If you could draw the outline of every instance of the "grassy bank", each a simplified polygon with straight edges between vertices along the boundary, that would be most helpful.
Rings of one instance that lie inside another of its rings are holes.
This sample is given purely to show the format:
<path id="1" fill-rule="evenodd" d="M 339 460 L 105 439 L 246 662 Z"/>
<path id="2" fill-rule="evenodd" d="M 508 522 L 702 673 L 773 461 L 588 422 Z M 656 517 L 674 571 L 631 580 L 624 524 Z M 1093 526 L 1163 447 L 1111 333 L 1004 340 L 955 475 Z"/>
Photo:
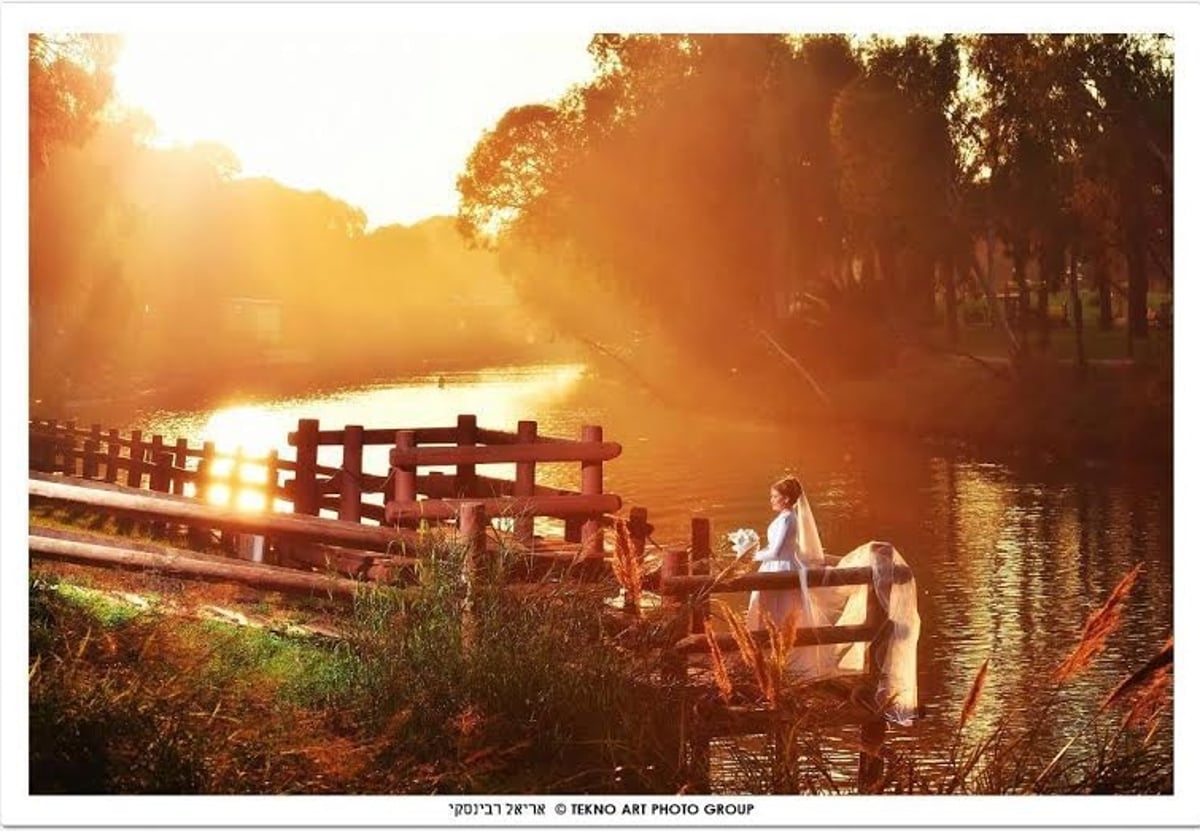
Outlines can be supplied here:
<path id="1" fill-rule="evenodd" d="M 671 792 L 676 788 L 677 714 L 668 696 L 646 696 L 640 656 L 617 648 L 603 638 L 600 597 L 574 591 L 567 599 L 552 587 L 519 596 L 507 591 L 487 590 L 474 597 L 471 624 L 464 633 L 459 556 L 449 547 L 429 559 L 420 598 L 404 600 L 386 587 L 365 589 L 348 609 L 308 600 L 299 604 L 248 590 L 59 565 L 36 567 L 30 582 L 30 787 L 33 793 L 431 793 Z"/>
<path id="2" fill-rule="evenodd" d="M 294 599 L 221 584 L 191 583 L 155 575 L 38 564 L 30 578 L 30 777 L 32 793 L 430 794 L 674 793 L 697 786 L 681 763 L 679 690 L 656 683 L 661 654 L 651 644 L 673 621 L 651 618 L 615 637 L 605 632 L 603 596 L 614 591 L 559 584 L 479 591 L 465 616 L 459 554 L 449 547 L 433 552 L 423 567 L 422 590 L 406 599 L 384 585 L 364 590 L 349 606 L 316 599 Z M 1005 704 L 1014 712 L 1034 706 L 1042 721 L 1017 729 L 1005 719 L 987 735 L 968 738 L 972 712 L 990 694 L 985 663 L 964 702 L 937 702 L 938 710 L 962 708 L 955 735 L 886 745 L 880 791 L 887 793 L 1170 793 L 1174 771 L 1148 750 L 1161 717 L 1170 711 L 1170 663 L 1156 655 L 1107 701 L 1088 708 L 1066 693 L 1118 625 L 1133 573 L 1091 619 L 1062 669 L 1022 701 Z M 852 793 L 856 734 L 832 733 L 814 700 L 789 687 L 775 689 L 782 743 L 774 753 L 732 752 L 724 785 L 751 792 Z M 738 703 L 755 706 L 766 693 L 753 682 L 762 660 L 727 658 Z M 1039 725 L 1066 722 L 1073 737 L 1065 748 L 1049 744 Z M 716 687 L 694 691 L 690 706 L 702 712 L 728 695 Z"/>
<path id="3" fill-rule="evenodd" d="M 791 390 L 790 396 L 758 396 L 771 418 L 796 418 L 865 428 L 900 435 L 965 444 L 986 455 L 1029 455 L 1060 459 L 1115 456 L 1170 462 L 1173 451 L 1173 347 L 1169 334 L 1157 331 L 1139 347 L 1134 358 L 1126 358 L 1123 332 L 1087 332 L 1088 362 L 1081 373 L 1075 362 L 1072 332 L 1057 328 L 1043 351 L 1031 340 L 1031 354 L 1019 371 L 1012 366 L 999 332 L 976 326 L 965 330 L 959 343 L 950 345 L 940 333 L 931 334 L 927 342 L 902 348 L 889 366 L 852 374 L 813 371 L 820 394 L 800 371 L 776 354 L 745 379 L 748 389 Z"/>

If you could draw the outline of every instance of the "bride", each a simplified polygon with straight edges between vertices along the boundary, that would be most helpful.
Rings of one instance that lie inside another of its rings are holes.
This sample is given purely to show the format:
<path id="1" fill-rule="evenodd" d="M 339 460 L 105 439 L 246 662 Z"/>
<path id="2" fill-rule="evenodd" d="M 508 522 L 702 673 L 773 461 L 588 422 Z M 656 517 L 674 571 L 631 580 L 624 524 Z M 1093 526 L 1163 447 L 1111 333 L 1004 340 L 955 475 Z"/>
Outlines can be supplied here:
<path id="1" fill-rule="evenodd" d="M 807 582 L 807 569 L 827 566 L 815 520 L 800 481 L 791 475 L 774 482 L 770 491 L 771 508 L 777 513 L 767 529 L 767 546 L 753 553 L 760 573 L 797 572 L 798 586 L 793 590 L 752 591 L 748 612 L 748 627 L 753 630 L 767 628 L 768 619 L 778 626 L 791 617 L 798 628 L 862 624 L 866 618 L 867 585 L 809 589 Z M 915 580 L 893 584 L 886 607 L 893 626 L 892 642 L 884 666 L 879 667 L 881 679 L 877 700 L 892 720 L 908 725 L 916 711 L 916 644 L 921 624 L 916 607 Z M 810 680 L 843 673 L 862 673 L 865 650 L 863 643 L 794 647 L 787 667 L 796 678 Z M 882 568 L 893 569 L 908 565 L 889 543 L 869 542 L 855 549 L 830 567 L 841 568 L 872 566 L 875 585 L 880 585 Z"/>

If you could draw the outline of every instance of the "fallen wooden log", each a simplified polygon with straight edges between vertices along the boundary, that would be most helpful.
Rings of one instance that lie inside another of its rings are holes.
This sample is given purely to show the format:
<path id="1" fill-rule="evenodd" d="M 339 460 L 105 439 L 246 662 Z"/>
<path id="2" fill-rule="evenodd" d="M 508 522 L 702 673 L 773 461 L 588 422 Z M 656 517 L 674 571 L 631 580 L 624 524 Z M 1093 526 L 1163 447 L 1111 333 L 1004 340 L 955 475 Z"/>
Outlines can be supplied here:
<path id="1" fill-rule="evenodd" d="M 257 589 L 296 595 L 323 595 L 332 599 L 349 600 L 359 593 L 370 589 L 363 582 L 332 576 L 306 573 L 280 567 L 229 560 L 211 556 L 202 557 L 193 552 L 162 546 L 155 552 L 150 552 L 151 544 L 139 543 L 136 549 L 102 538 L 87 543 L 75 535 L 69 539 L 59 535 L 45 535 L 31 528 L 29 547 L 31 554 L 41 558 L 82 564 L 150 570 L 177 577 L 235 582 Z"/>
<path id="2" fill-rule="evenodd" d="M 151 494 L 139 489 L 113 484 L 73 479 L 51 474 L 29 473 L 29 496 L 82 505 L 98 510 L 147 519 L 158 519 L 211 528 L 217 528 L 279 538 L 331 543 L 385 552 L 407 533 L 416 541 L 415 533 L 337 520 L 304 516 L 249 512 L 209 505 L 187 497 L 167 494 Z"/>

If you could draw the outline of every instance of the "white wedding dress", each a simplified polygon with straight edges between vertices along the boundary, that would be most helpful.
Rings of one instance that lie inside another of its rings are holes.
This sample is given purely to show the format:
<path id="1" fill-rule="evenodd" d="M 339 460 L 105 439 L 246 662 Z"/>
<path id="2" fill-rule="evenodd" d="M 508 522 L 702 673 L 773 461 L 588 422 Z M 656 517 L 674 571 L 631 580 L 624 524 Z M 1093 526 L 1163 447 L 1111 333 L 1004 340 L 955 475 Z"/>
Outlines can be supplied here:
<path id="1" fill-rule="evenodd" d="M 752 592 L 747 616 L 749 629 L 765 629 L 768 616 L 778 626 L 792 613 L 798 627 L 845 626 L 865 623 L 868 591 L 892 583 L 890 570 L 908 565 L 889 543 L 873 541 L 859 546 L 837 562 L 835 568 L 873 567 L 873 586 L 862 585 L 808 589 L 806 575 L 808 568 L 825 566 L 824 552 L 807 497 L 801 495 L 794 508 L 780 512 L 767 529 L 767 546 L 754 554 L 760 572 L 797 572 L 797 589 Z M 892 637 L 885 664 L 880 667 L 880 684 L 875 697 L 891 721 L 909 725 L 917 712 L 916 646 L 921 626 L 916 604 L 915 578 L 904 582 L 892 584 L 885 608 L 892 625 Z M 864 643 L 795 647 L 789 660 L 789 671 L 798 679 L 811 680 L 846 673 L 861 673 L 864 669 L 865 647 Z"/>

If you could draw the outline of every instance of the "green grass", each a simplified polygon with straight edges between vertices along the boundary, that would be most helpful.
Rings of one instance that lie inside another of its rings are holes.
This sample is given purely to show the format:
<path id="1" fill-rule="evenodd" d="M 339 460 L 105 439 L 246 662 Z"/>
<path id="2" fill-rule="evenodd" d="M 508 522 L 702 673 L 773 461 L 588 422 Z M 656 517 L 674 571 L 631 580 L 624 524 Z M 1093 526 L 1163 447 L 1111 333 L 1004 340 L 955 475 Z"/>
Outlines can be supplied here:
<path id="1" fill-rule="evenodd" d="M 30 757 L 34 792 L 140 793 L 415 792 L 460 793 L 674 791 L 678 746 L 672 698 L 646 696 L 642 660 L 614 647 L 602 634 L 600 596 L 549 586 L 524 598 L 484 581 L 465 619 L 461 553 L 447 546 L 426 560 L 422 591 L 402 595 L 385 587 L 364 591 L 337 624 L 343 639 L 306 638 L 213 620 L 192 621 L 154 612 L 128 615 L 119 601 L 109 602 L 40 570 L 31 582 L 31 735 L 39 737 Z M 160 736 L 165 755 L 139 756 L 138 746 Z"/>
<path id="2" fill-rule="evenodd" d="M 119 627 L 132 620 L 145 612 L 144 608 L 132 602 L 120 600 L 98 590 L 63 582 L 57 588 L 58 594 L 67 601 L 84 609 L 103 626 L 107 628 Z"/>

